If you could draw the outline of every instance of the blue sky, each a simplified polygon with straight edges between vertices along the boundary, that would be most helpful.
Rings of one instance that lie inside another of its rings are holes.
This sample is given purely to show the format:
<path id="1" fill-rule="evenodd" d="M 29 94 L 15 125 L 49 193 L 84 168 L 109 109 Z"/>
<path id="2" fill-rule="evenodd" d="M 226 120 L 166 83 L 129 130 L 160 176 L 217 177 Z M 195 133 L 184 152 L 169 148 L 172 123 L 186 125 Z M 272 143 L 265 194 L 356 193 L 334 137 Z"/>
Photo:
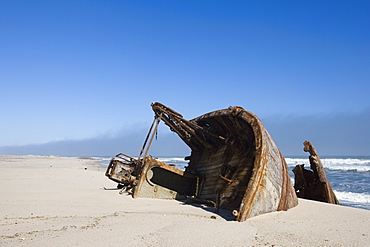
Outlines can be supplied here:
<path id="1" fill-rule="evenodd" d="M 370 99 L 370 1 L 117 1 L 37 1 L 0 1 L 0 92 L 0 154 L 20 154 L 33 153 L 63 155 L 113 155 L 117 152 L 135 153 L 139 149 L 153 118 L 150 103 L 158 101 L 171 107 L 189 119 L 211 111 L 237 105 L 255 113 L 262 121 L 283 153 L 287 155 L 302 154 L 303 141 L 310 140 L 320 153 L 328 155 L 370 155 Z M 159 145 L 152 150 L 160 155 L 187 155 L 188 150 L 165 127 L 160 130 Z"/>

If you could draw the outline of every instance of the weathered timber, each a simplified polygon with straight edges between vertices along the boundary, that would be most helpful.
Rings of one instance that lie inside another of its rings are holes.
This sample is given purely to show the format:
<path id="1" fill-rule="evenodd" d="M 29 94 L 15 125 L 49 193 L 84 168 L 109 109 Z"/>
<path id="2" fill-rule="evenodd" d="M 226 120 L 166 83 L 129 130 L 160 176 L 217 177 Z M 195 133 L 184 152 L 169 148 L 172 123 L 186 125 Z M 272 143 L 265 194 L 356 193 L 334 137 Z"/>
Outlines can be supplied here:
<path id="1" fill-rule="evenodd" d="M 297 198 L 289 176 L 287 166 L 284 158 L 258 117 L 252 113 L 240 107 L 233 107 L 208 113 L 191 120 L 186 120 L 181 115 L 170 108 L 159 103 L 153 103 L 152 108 L 155 114 L 154 120 L 139 156 L 136 160 L 131 157 L 122 161 L 123 155 L 113 158 L 107 169 L 106 176 L 124 186 L 135 197 L 146 197 L 168 199 L 178 199 L 187 198 L 187 201 L 197 201 L 210 203 L 216 207 L 216 212 L 222 208 L 230 211 L 237 221 L 244 221 L 248 218 L 261 214 L 281 210 L 287 210 L 297 205 Z M 185 158 L 189 163 L 184 171 L 180 170 L 147 156 L 152 141 L 157 129 L 160 119 L 191 148 L 191 155 Z"/>
<path id="2" fill-rule="evenodd" d="M 336 197 L 331 187 L 326 175 L 324 168 L 318 155 L 313 145 L 309 141 L 305 141 L 303 150 L 310 153 L 309 159 L 310 163 L 310 170 L 304 168 L 304 164 L 296 166 L 293 170 L 295 176 L 295 180 L 294 187 L 296 191 L 297 197 L 301 198 L 313 200 L 335 204 L 340 204 Z"/>

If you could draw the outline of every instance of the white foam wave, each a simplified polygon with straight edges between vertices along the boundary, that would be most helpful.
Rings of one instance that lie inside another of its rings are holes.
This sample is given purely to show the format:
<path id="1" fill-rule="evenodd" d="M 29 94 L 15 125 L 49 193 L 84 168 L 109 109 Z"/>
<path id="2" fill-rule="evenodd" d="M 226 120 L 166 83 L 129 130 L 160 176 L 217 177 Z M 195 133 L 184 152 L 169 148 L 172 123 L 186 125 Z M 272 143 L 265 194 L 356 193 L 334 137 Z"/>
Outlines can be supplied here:
<path id="1" fill-rule="evenodd" d="M 354 164 L 359 165 L 370 165 L 370 160 L 368 159 L 354 159 L 349 158 L 345 159 L 322 159 L 322 162 L 324 162 L 329 165 L 332 164 L 343 164 L 352 165 Z"/>
<path id="2" fill-rule="evenodd" d="M 370 160 L 368 159 L 358 159 L 348 158 L 344 159 L 332 158 L 326 158 L 322 159 L 321 157 L 321 161 L 324 167 L 331 170 L 342 170 L 349 171 L 354 170 L 352 171 L 366 172 L 370 171 Z M 309 166 L 309 159 L 295 158 L 285 158 L 288 165 L 293 166 L 299 164 L 305 164 L 308 168 Z"/>
<path id="3" fill-rule="evenodd" d="M 309 161 L 307 157 L 307 159 L 299 158 L 285 158 L 287 164 L 290 165 L 305 164 L 309 164 Z"/>
<path id="4" fill-rule="evenodd" d="M 168 158 L 158 158 L 158 160 L 164 163 L 186 163 L 189 161 L 185 161 L 183 157 L 181 158 L 175 157 L 172 157 Z"/>
<path id="5" fill-rule="evenodd" d="M 370 165 L 370 159 L 364 159 L 344 158 L 343 159 L 337 158 L 321 158 L 321 162 L 324 164 L 331 165 L 331 164 L 344 165 L 342 164 L 351 165 L 355 164 L 358 165 Z M 288 164 L 292 164 L 309 163 L 309 159 L 299 158 L 285 158 L 285 159 Z"/>
<path id="6" fill-rule="evenodd" d="M 368 194 L 360 193 L 346 192 L 334 191 L 334 192 L 340 202 L 341 200 L 345 201 L 358 203 L 369 204 L 370 204 L 370 195 Z"/>
<path id="7" fill-rule="evenodd" d="M 365 172 L 369 172 L 370 170 L 370 166 L 366 166 L 356 165 L 349 166 L 333 165 L 328 165 L 326 166 L 324 165 L 325 168 L 332 170 L 339 170 L 352 171 Z"/>
<path id="8" fill-rule="evenodd" d="M 113 158 L 111 157 L 106 157 L 92 156 L 91 158 L 96 160 L 103 161 L 109 161 Z"/>

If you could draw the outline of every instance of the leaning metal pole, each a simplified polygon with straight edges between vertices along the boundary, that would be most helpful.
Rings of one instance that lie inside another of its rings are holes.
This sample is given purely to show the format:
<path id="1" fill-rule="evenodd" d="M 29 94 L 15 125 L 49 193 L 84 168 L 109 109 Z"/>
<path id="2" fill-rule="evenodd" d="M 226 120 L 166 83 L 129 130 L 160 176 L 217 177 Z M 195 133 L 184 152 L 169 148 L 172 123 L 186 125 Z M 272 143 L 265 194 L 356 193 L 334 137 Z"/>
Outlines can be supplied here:
<path id="1" fill-rule="evenodd" d="M 153 132 L 152 130 L 152 135 L 148 145 L 146 148 L 143 158 L 145 161 L 145 157 L 146 158 L 151 145 L 155 135 L 157 132 L 158 128 L 162 115 L 161 113 L 160 116 L 156 117 L 155 120 L 155 126 Z"/>

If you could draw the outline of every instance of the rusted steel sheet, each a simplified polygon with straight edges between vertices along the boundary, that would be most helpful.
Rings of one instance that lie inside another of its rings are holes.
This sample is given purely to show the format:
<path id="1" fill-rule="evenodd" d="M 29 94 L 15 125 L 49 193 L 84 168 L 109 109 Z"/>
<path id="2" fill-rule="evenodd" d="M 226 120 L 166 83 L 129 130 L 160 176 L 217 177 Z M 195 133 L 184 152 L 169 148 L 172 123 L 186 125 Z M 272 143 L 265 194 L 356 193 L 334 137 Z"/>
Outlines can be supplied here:
<path id="1" fill-rule="evenodd" d="M 152 108 L 156 115 L 138 159 L 119 156 L 112 160 L 107 170 L 106 175 L 126 188 L 136 197 L 147 197 L 171 199 L 189 198 L 203 202 L 210 202 L 218 209 L 222 208 L 231 211 L 237 221 L 244 221 L 250 217 L 269 212 L 280 210 L 286 210 L 297 205 L 297 198 L 289 177 L 287 166 L 284 158 L 258 117 L 240 107 L 230 107 L 226 109 L 212 112 L 191 120 L 184 119 L 181 115 L 170 108 L 158 103 L 153 103 Z M 184 172 L 173 167 L 146 156 L 161 119 L 191 148 L 191 155 L 185 158 L 189 162 Z"/>
<path id="2" fill-rule="evenodd" d="M 304 151 L 310 153 L 309 159 L 310 165 L 311 170 L 305 169 L 303 164 L 301 165 L 297 165 L 293 170 L 295 177 L 295 182 L 294 187 L 299 198 L 309 199 L 324 202 L 335 204 L 340 204 L 336 197 L 331 187 L 326 175 L 324 168 L 318 155 L 313 145 L 308 141 L 304 141 Z"/>

